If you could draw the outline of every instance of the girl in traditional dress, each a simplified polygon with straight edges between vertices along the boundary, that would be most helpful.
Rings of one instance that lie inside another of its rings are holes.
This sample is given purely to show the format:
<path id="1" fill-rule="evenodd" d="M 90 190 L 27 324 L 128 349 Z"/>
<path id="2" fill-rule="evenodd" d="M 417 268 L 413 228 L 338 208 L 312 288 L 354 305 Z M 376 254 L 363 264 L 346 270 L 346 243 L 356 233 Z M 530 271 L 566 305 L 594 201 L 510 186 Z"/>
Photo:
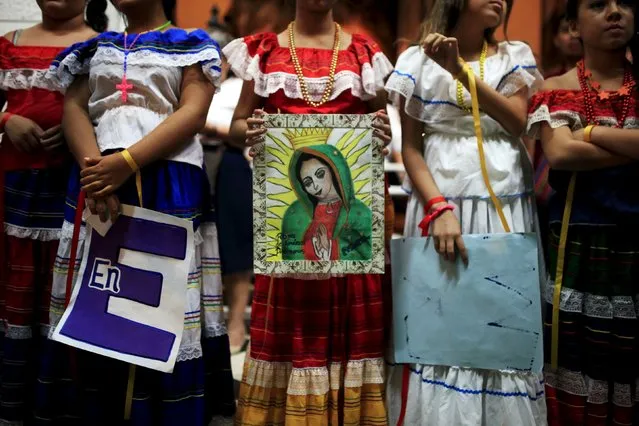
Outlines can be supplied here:
<path id="1" fill-rule="evenodd" d="M 348 275 L 325 277 L 278 277 L 256 276 L 251 320 L 251 347 L 245 366 L 238 403 L 237 425 L 305 424 L 386 424 L 384 400 L 384 318 L 387 307 L 381 275 Z M 384 79 L 392 71 L 392 66 L 376 44 L 362 36 L 343 32 L 333 19 L 332 8 L 336 1 L 297 0 L 295 21 L 281 34 L 267 33 L 236 40 L 223 49 L 234 72 L 245 80 L 240 102 L 236 110 L 231 132 L 231 136 L 250 145 L 264 141 L 263 113 L 310 114 L 350 113 L 362 114 L 383 109 L 387 100 L 382 92 Z M 390 141 L 390 129 L 385 113 L 379 113 L 382 122 L 375 131 L 386 141 Z"/>
<path id="2" fill-rule="evenodd" d="M 63 313 L 76 210 L 80 190 L 86 193 L 88 207 L 103 220 L 117 220 L 120 203 L 136 205 L 191 221 L 196 232 L 193 258 L 188 279 L 183 334 L 173 373 L 169 375 L 138 367 L 136 377 L 130 377 L 127 363 L 77 350 L 74 365 L 77 390 L 64 405 L 64 425 L 120 425 L 127 416 L 133 425 L 171 425 L 198 426 L 228 421 L 235 410 L 228 345 L 221 304 L 221 284 L 215 224 L 210 221 L 210 195 L 200 142 L 193 136 L 204 126 L 209 105 L 220 74 L 221 61 L 218 46 L 201 30 L 189 32 L 172 26 L 165 15 L 162 0 L 119 0 L 112 3 L 127 17 L 128 27 L 124 34 L 107 32 L 89 41 L 73 46 L 59 56 L 50 69 L 50 76 L 69 85 L 65 98 L 63 125 L 68 144 L 79 166 L 72 172 L 51 300 L 51 324 L 56 325 Z M 76 272 L 85 247 L 85 230 L 83 226 L 79 233 Z M 138 168 L 141 185 L 137 185 L 136 172 Z M 134 384 L 132 391 L 127 391 L 127 384 Z"/>
<path id="3" fill-rule="evenodd" d="M 12 32 L 0 39 L 0 110 L 7 99 L 6 111 L 0 114 L 0 133 L 4 133 L 0 149 L 0 214 L 3 231 L 0 252 L 0 316 L 1 324 L 0 351 L 0 424 L 20 424 L 33 418 L 33 404 L 36 362 L 42 352 L 41 336 L 47 333 L 49 302 L 54 261 L 63 220 L 64 198 L 71 160 L 60 129 L 62 115 L 63 87 L 44 78 L 50 63 L 65 47 L 92 37 L 106 27 L 106 1 L 65 0 L 61 1 L 39 0 L 38 4 L 42 12 L 42 22 L 29 28 Z"/>
<path id="4" fill-rule="evenodd" d="M 535 220 L 531 168 L 520 136 L 525 128 L 528 98 L 542 81 L 530 48 L 522 42 L 495 42 L 495 30 L 506 21 L 513 1 L 466 0 L 435 0 L 429 19 L 425 22 L 419 45 L 410 47 L 399 58 L 395 70 L 386 86 L 392 100 L 399 105 L 402 114 L 403 156 L 412 192 L 407 210 L 405 237 L 422 236 L 420 225 L 426 214 L 440 214 L 432 223 L 430 234 L 434 237 L 436 250 L 448 260 L 467 256 L 462 236 L 466 234 L 503 233 L 505 229 L 483 180 L 468 88 L 468 79 L 463 67 L 463 58 L 477 76 L 477 85 L 488 177 L 503 208 L 505 219 L 512 232 L 534 232 Z M 386 393 L 391 424 L 456 426 L 505 425 L 529 426 L 545 424 L 546 411 L 541 378 L 538 374 L 518 371 L 496 371 L 432 365 L 396 365 L 391 367 Z M 503 258 L 494 262 L 515 261 Z"/>
<path id="5" fill-rule="evenodd" d="M 544 152 L 551 166 L 550 182 L 555 192 L 550 199 L 549 271 L 552 279 L 545 292 L 546 307 L 545 334 L 546 365 L 545 376 L 550 425 L 639 425 L 638 388 L 639 288 L 639 194 L 636 187 L 639 177 L 639 101 L 636 81 L 639 76 L 639 62 L 631 66 L 626 57 L 628 45 L 638 50 L 639 42 L 633 22 L 637 6 L 634 0 L 572 0 L 568 2 L 567 14 L 572 30 L 578 34 L 583 45 L 584 57 L 573 70 L 545 82 L 544 89 L 534 97 L 529 114 L 530 134 L 541 138 Z"/>

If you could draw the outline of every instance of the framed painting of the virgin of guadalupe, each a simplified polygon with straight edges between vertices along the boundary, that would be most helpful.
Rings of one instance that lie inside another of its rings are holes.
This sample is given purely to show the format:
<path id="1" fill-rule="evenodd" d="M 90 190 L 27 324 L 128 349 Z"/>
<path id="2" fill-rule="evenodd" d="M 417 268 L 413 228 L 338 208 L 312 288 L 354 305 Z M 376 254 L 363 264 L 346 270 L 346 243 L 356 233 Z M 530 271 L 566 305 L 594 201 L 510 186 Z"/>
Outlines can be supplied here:
<path id="1" fill-rule="evenodd" d="M 267 130 L 265 142 L 256 152 L 254 159 L 253 198 L 255 272 L 261 274 L 316 274 L 320 273 L 343 274 L 384 273 L 384 177 L 381 141 L 374 136 L 372 129 L 374 115 L 266 115 L 265 119 Z"/>

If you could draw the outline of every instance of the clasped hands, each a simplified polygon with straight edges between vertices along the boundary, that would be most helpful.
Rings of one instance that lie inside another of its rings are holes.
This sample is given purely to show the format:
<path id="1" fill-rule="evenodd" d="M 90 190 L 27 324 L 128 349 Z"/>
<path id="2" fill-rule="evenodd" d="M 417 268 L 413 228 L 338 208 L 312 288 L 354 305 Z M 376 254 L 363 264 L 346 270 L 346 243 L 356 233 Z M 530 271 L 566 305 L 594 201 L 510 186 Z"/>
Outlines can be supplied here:
<path id="1" fill-rule="evenodd" d="M 120 210 L 120 203 L 115 191 L 123 185 L 134 172 L 120 152 L 107 155 L 94 157 L 88 157 L 84 159 L 84 166 L 81 171 L 80 176 L 81 189 L 86 192 L 87 198 L 87 206 L 93 214 L 99 215 L 101 221 L 106 222 L 110 217 L 112 221 L 116 220 Z"/>

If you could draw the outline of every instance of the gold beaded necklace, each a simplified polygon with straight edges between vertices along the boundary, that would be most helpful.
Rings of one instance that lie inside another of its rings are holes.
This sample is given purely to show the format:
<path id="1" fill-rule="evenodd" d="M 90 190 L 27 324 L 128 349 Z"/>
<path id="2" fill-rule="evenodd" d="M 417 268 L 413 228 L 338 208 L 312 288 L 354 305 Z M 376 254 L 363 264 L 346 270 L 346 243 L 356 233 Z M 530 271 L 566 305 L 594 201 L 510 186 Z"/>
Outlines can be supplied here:
<path id="1" fill-rule="evenodd" d="M 332 58 L 329 71 L 329 79 L 320 102 L 315 102 L 311 99 L 296 50 L 294 35 L 294 21 L 289 24 L 288 30 L 289 36 L 289 48 L 292 61 L 298 78 L 303 99 L 311 106 L 316 108 L 324 104 L 329 100 L 333 90 L 335 79 L 335 75 L 340 47 L 340 36 L 341 26 L 337 23 L 335 23 L 335 34 Z"/>
<path id="2" fill-rule="evenodd" d="M 466 105 L 464 101 L 463 95 L 463 91 L 464 87 L 461 81 L 457 80 L 457 104 L 463 111 L 467 112 L 471 112 L 471 107 Z M 485 63 L 487 55 L 488 45 L 486 41 L 484 41 L 480 55 L 479 63 L 480 65 L 480 79 L 484 81 L 485 69 Z"/>

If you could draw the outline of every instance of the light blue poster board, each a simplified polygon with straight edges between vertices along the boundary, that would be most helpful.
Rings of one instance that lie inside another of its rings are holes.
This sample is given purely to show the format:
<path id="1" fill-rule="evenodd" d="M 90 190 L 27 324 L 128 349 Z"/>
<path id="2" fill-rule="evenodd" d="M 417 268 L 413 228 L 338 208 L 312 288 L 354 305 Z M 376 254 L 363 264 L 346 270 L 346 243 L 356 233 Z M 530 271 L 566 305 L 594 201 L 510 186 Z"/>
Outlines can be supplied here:
<path id="1" fill-rule="evenodd" d="M 482 369 L 506 369 L 541 372 L 543 363 L 543 348 L 539 264 L 536 234 L 464 235 L 470 259 L 467 267 L 459 260 L 455 263 L 444 260 L 436 251 L 431 238 L 410 238 L 393 240 L 391 244 L 393 284 L 393 334 L 395 362 L 468 367 Z"/>

